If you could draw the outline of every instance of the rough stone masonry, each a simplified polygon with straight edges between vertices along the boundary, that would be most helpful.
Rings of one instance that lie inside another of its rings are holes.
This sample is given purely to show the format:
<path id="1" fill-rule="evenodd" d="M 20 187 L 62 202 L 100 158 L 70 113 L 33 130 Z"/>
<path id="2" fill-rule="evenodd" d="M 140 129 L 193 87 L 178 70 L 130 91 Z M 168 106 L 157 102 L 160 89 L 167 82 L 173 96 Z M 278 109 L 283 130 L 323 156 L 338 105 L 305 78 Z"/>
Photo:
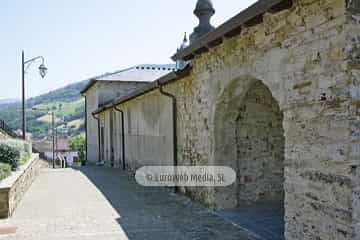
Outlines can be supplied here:
<path id="1" fill-rule="evenodd" d="M 229 165 L 246 175 L 240 175 L 237 184 L 228 189 L 182 189 L 196 199 L 215 207 L 235 207 L 248 202 L 266 199 L 273 200 L 282 194 L 280 189 L 284 189 L 285 227 L 285 239 L 360 239 L 359 206 L 360 183 L 358 166 L 360 155 L 359 137 L 360 97 L 359 79 L 360 75 L 360 55 L 359 1 L 347 2 L 343 0 L 296 0 L 291 8 L 275 13 L 264 13 L 261 23 L 243 29 L 239 36 L 227 39 L 220 45 L 200 55 L 196 55 L 193 60 L 193 69 L 189 77 L 169 85 L 166 89 L 176 95 L 179 101 L 180 163 L 185 164 Z M 260 86 L 267 89 L 252 102 L 247 95 Z M 272 117 L 271 121 L 262 120 L 264 114 Z M 240 119 L 243 123 L 239 130 L 237 123 Z M 266 191 L 275 188 L 272 193 Z M 264 132 L 274 131 L 269 135 Z"/>
<path id="2" fill-rule="evenodd" d="M 285 212 L 285 239 L 333 239 L 340 240 L 360 238 L 360 63 L 360 0 L 285 0 L 250 19 L 236 29 L 208 43 L 207 38 L 226 30 L 220 27 L 175 55 L 174 60 L 192 60 L 192 67 L 189 74 L 166 84 L 164 90 L 173 94 L 177 98 L 178 165 L 223 165 L 233 167 L 238 174 L 237 183 L 227 188 L 181 188 L 182 193 L 213 208 L 234 208 L 260 203 L 274 203 L 283 205 Z M 136 135 L 152 139 L 145 129 L 153 129 L 149 123 L 144 123 L 146 113 L 138 107 L 170 100 L 159 94 L 159 89 L 155 88 L 131 100 L 116 103 L 117 107 L 132 113 L 132 122 L 136 122 L 139 130 Z M 146 159 L 138 156 L 146 156 L 148 152 L 154 155 L 154 149 L 143 146 L 141 155 L 134 152 L 127 152 L 127 163 L 131 169 L 132 159 L 137 158 L 136 168 L 147 163 Z M 164 130 L 158 129 L 156 134 L 163 135 L 172 130 L 168 128 Z M 260 0 L 259 5 L 271 2 Z M 156 115 L 152 122 L 157 123 Z M 113 111 L 109 108 L 103 111 Z"/>

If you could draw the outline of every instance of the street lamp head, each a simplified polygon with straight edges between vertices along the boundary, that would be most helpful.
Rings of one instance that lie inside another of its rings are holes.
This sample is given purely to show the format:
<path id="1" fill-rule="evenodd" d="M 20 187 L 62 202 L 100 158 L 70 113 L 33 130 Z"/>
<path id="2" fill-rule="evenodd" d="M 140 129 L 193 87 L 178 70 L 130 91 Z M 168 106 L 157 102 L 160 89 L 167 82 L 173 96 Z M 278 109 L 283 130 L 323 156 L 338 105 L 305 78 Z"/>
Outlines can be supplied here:
<path id="1" fill-rule="evenodd" d="M 47 72 L 48 69 L 46 68 L 44 64 L 41 64 L 39 67 L 39 72 L 41 77 L 44 78 L 46 76 Z"/>

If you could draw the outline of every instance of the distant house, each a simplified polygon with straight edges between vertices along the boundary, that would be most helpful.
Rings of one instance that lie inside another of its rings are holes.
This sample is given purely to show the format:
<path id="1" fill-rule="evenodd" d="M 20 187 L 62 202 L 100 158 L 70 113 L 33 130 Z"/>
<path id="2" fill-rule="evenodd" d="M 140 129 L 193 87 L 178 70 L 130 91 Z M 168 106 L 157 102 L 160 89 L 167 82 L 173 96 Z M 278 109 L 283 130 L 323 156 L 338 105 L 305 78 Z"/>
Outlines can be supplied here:
<path id="1" fill-rule="evenodd" d="M 67 160 L 67 162 L 70 166 L 78 157 L 78 152 L 71 149 L 70 147 L 69 140 L 67 139 L 57 139 L 55 146 L 55 159 L 58 157 L 62 157 Z M 34 147 L 38 152 L 43 153 L 44 157 L 48 160 L 52 160 L 53 158 L 53 142 L 51 141 L 34 141 L 33 144 Z"/>
<path id="2" fill-rule="evenodd" d="M 85 97 L 86 131 L 86 137 L 87 161 L 94 163 L 98 162 L 103 159 L 100 155 L 101 152 L 107 156 L 111 153 L 108 151 L 101 151 L 100 148 L 98 143 L 106 141 L 104 137 L 105 122 L 101 122 L 91 114 L 92 112 L 104 105 L 112 101 L 118 97 L 125 96 L 139 88 L 144 86 L 158 78 L 167 74 L 175 70 L 175 65 L 169 64 L 156 65 L 154 64 L 147 64 L 143 65 L 139 65 L 114 72 L 101 75 L 90 79 L 87 85 L 82 89 L 81 94 Z"/>

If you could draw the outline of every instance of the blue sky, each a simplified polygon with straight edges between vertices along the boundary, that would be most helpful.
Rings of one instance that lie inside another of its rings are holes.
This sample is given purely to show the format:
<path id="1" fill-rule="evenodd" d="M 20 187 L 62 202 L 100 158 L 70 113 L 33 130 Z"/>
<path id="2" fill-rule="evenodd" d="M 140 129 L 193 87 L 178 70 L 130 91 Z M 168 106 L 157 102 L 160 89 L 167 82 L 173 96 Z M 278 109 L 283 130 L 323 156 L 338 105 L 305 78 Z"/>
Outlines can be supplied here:
<path id="1" fill-rule="evenodd" d="M 190 33 L 197 24 L 197 18 L 192 14 L 197 0 L 184 0 L 180 1 L 162 0 L 66 0 L 59 1 L 51 0 L 2 0 L 0 11 L 0 70 L 1 78 L 0 99 L 7 98 L 20 98 L 21 68 L 21 50 L 24 49 L 26 58 L 42 55 L 46 58 L 46 65 L 50 69 L 45 79 L 41 79 L 37 71 L 39 62 L 31 66 L 26 76 L 27 85 L 26 89 L 28 98 L 102 73 L 116 70 L 138 64 L 149 63 L 171 63 L 170 57 L 175 51 L 181 42 L 184 32 Z M 217 12 L 212 20 L 213 26 L 218 26 L 222 23 L 256 1 L 254 0 L 212 0 Z"/>

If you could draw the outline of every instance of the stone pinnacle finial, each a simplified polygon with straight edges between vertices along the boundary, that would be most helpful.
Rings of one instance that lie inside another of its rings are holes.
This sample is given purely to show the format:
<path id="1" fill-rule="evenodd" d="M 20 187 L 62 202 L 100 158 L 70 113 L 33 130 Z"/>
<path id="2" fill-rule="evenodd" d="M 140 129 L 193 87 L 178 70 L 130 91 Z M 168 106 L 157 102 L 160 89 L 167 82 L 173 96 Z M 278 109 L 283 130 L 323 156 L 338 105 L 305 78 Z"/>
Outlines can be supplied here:
<path id="1" fill-rule="evenodd" d="M 187 33 L 185 31 L 183 41 L 181 47 L 181 49 L 183 49 L 187 47 L 188 41 L 187 37 Z"/>
<path id="2" fill-rule="evenodd" d="M 180 59 L 176 61 L 176 66 L 178 70 L 181 70 L 185 68 L 188 63 L 189 62 Z M 179 49 L 178 47 L 178 51 L 185 49 L 188 45 L 188 41 L 186 32 L 185 32 L 183 40 L 181 45 Z"/>
<path id="3" fill-rule="evenodd" d="M 194 13 L 199 19 L 199 24 L 194 30 L 190 37 L 190 43 L 203 36 L 209 32 L 214 29 L 210 22 L 211 17 L 215 14 L 215 10 L 211 1 L 212 0 L 198 0 L 195 8 Z"/>

